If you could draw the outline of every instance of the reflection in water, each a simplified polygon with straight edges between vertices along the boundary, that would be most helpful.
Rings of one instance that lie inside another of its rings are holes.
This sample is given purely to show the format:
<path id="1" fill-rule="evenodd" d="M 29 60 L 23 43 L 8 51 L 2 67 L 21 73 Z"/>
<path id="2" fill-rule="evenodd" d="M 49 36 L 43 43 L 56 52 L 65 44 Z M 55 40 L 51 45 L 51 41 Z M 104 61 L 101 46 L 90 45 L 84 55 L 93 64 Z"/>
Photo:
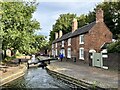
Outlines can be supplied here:
<path id="1" fill-rule="evenodd" d="M 30 68 L 26 73 L 24 76 L 25 77 L 22 77 L 14 81 L 9 83 L 10 84 L 8 84 L 3 87 L 7 87 L 10 88 L 8 87 L 13 88 L 20 88 L 18 89 L 23 88 L 54 88 L 67 89 L 65 88 L 69 89 L 68 88 L 70 89 L 67 84 L 63 82 L 60 80 L 58 80 L 54 78 L 47 73 L 45 69 L 37 68 Z"/>

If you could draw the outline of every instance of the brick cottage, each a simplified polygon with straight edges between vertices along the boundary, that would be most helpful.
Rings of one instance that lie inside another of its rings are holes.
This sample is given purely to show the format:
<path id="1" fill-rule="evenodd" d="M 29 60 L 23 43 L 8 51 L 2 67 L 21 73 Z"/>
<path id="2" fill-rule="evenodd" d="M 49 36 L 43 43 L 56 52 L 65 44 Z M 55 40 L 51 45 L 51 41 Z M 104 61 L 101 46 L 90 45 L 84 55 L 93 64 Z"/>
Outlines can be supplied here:
<path id="1" fill-rule="evenodd" d="M 93 22 L 80 28 L 76 28 L 78 27 L 78 24 L 77 19 L 74 19 L 72 24 L 72 28 L 71 32 L 70 32 L 66 34 L 62 35 L 62 31 L 60 29 L 59 34 L 59 36 L 57 32 L 55 34 L 55 39 L 52 43 L 52 55 L 54 56 L 58 56 L 60 52 L 63 53 L 63 54 L 66 59 L 69 58 L 76 57 L 76 61 L 82 61 L 89 64 L 90 60 L 89 59 L 89 52 L 93 51 L 95 52 L 99 52 L 101 51 L 101 47 L 106 43 L 108 43 L 112 42 L 112 34 L 106 25 L 105 25 L 103 17 L 103 11 L 102 9 L 98 9 L 96 12 L 96 21 Z"/>

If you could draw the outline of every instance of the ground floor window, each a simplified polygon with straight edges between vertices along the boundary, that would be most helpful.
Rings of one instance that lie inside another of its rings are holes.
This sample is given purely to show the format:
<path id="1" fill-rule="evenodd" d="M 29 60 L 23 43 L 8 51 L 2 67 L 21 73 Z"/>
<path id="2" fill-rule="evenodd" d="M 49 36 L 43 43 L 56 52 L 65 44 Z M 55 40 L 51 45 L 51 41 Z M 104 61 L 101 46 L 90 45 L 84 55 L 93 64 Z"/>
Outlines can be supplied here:
<path id="1" fill-rule="evenodd" d="M 79 59 L 85 60 L 84 59 L 84 48 L 79 48 Z"/>
<path id="2" fill-rule="evenodd" d="M 67 58 L 71 58 L 71 48 L 68 48 L 67 51 Z"/>
<path id="3" fill-rule="evenodd" d="M 53 49 L 52 51 L 52 55 L 54 56 L 55 55 L 55 51 Z"/>
<path id="4" fill-rule="evenodd" d="M 55 55 L 57 56 L 58 55 L 57 48 L 55 51 Z"/>

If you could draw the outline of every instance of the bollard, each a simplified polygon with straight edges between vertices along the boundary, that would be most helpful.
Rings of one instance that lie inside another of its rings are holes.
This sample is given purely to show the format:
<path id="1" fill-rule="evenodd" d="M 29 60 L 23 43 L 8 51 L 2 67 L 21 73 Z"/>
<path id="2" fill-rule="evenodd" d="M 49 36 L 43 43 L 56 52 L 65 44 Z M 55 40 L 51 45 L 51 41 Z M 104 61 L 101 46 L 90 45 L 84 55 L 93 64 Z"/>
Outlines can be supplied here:
<path id="1" fill-rule="evenodd" d="M 21 64 L 21 59 L 18 59 L 18 64 Z"/>
<path id="2" fill-rule="evenodd" d="M 50 60 L 48 60 L 48 64 L 50 64 Z"/>
<path id="3" fill-rule="evenodd" d="M 76 57 L 73 57 L 73 61 L 76 62 Z"/>
<path id="4" fill-rule="evenodd" d="M 29 70 L 29 63 L 27 61 L 27 67 Z"/>

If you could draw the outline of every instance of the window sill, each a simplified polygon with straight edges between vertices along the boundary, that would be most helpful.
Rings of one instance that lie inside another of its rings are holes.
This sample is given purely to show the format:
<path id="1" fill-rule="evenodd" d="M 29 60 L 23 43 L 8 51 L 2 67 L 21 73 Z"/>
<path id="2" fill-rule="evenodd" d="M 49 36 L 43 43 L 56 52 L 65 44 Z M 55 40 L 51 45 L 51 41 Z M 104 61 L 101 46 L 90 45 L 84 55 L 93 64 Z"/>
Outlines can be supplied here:
<path id="1" fill-rule="evenodd" d="M 84 60 L 84 58 L 80 58 L 78 59 Z"/>
<path id="2" fill-rule="evenodd" d="M 80 45 L 85 43 L 79 43 Z"/>

